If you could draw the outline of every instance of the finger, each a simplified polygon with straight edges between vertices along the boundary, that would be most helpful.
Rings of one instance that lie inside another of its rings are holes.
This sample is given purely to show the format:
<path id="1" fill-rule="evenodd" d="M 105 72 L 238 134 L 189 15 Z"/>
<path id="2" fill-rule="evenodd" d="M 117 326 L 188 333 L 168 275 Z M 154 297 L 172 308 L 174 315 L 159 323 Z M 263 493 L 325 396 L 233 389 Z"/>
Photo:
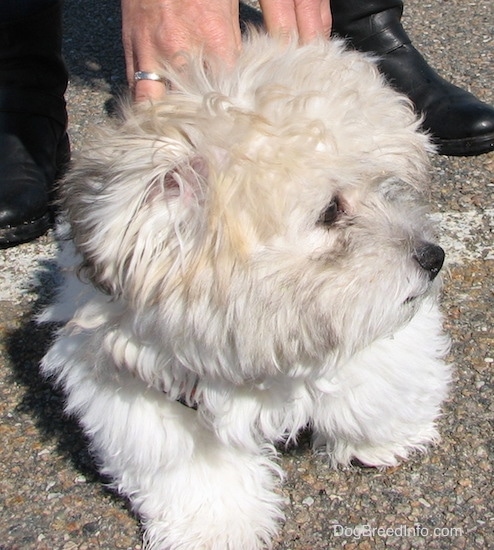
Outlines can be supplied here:
<path id="1" fill-rule="evenodd" d="M 259 4 L 262 10 L 264 22 L 267 30 L 272 36 L 288 39 L 295 33 L 297 33 L 297 19 L 294 7 L 294 0 L 260 0 Z"/>
<path id="2" fill-rule="evenodd" d="M 149 47 L 147 48 L 141 48 L 138 55 L 134 50 L 132 58 L 132 63 L 128 70 L 127 76 L 129 81 L 129 85 L 132 91 L 133 95 L 135 101 L 139 102 L 147 100 L 160 100 L 166 95 L 166 86 L 164 82 L 160 81 L 143 79 L 135 81 L 135 75 L 136 71 L 141 71 L 155 73 L 159 74 L 158 63 L 155 59 L 154 48 Z"/>
<path id="3" fill-rule="evenodd" d="M 198 38 L 197 47 L 198 51 L 202 50 L 206 56 L 217 61 L 222 66 L 233 67 L 242 47 L 242 40 L 239 22 L 239 4 L 236 0 L 232 5 L 227 17 L 222 14 L 211 15 L 203 17 L 201 22 L 197 27 Z"/>
<path id="4" fill-rule="evenodd" d="M 331 9 L 331 5 L 330 1 L 322 0 L 321 5 L 321 17 L 323 29 L 323 35 L 326 39 L 330 38 L 332 30 L 333 20 Z"/>
<path id="5" fill-rule="evenodd" d="M 323 0 L 318 3 L 313 0 L 295 0 L 295 8 L 299 38 L 302 43 L 308 42 L 319 36 L 329 38 L 331 30 L 332 17 L 328 0 Z"/>
<path id="6" fill-rule="evenodd" d="M 133 97 L 136 102 L 140 102 L 148 100 L 154 101 L 163 99 L 166 94 L 166 87 L 164 83 L 156 81 L 148 80 L 138 80 L 133 87 Z"/>
<path id="7" fill-rule="evenodd" d="M 260 0 L 260 4 L 263 11 L 263 15 L 266 27 L 269 33 L 275 36 L 280 36 L 289 38 L 294 35 L 299 37 L 299 39 L 302 43 L 310 41 L 318 36 L 329 37 L 331 29 L 332 19 L 329 0 Z"/>

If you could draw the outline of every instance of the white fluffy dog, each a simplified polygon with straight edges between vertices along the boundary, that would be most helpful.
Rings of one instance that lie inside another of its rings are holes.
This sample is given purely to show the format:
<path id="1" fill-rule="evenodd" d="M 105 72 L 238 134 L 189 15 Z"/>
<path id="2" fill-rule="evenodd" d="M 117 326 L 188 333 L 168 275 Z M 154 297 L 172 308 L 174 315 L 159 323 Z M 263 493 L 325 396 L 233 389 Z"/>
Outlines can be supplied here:
<path id="1" fill-rule="evenodd" d="M 56 304 L 43 315 L 45 321 L 67 321 L 43 362 L 43 372 L 54 377 L 67 393 L 67 410 L 77 416 L 89 437 L 99 465 L 144 521 L 146 546 L 153 549 L 253 550 L 269 545 L 282 517 L 274 444 L 294 439 L 302 427 L 312 427 L 315 447 L 324 450 L 333 466 L 356 462 L 374 466 L 391 466 L 437 438 L 435 422 L 450 379 L 449 367 L 442 361 L 448 347 L 437 306 L 438 282 L 444 254 L 436 243 L 423 206 L 429 145 L 407 100 L 385 85 L 373 62 L 359 53 L 345 51 L 341 41 L 318 41 L 301 47 L 284 45 L 263 35 L 250 36 L 234 69 L 209 71 L 204 60 L 192 61 L 187 71 L 165 74 L 174 87 L 163 102 L 126 108 L 122 122 L 101 131 L 82 154 L 62 187 L 63 201 L 80 264 Z"/>

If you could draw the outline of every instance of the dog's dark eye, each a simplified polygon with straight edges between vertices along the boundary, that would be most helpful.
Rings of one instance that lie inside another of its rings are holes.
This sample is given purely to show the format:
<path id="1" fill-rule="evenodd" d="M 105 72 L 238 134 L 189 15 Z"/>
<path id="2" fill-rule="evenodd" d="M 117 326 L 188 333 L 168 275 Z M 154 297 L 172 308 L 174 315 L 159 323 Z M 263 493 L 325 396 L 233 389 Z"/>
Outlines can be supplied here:
<path id="1" fill-rule="evenodd" d="M 318 223 L 324 225 L 331 225 L 337 220 L 340 213 L 341 212 L 338 200 L 337 199 L 333 199 L 326 208 L 321 214 L 319 218 Z"/>

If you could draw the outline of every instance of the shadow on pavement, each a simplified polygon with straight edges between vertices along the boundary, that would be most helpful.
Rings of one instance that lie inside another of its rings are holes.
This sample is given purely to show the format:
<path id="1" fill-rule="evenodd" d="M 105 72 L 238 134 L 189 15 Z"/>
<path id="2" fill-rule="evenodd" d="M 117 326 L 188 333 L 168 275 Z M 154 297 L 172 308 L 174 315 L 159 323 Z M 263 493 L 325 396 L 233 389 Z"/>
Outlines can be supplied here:
<path id="1" fill-rule="evenodd" d="M 40 283 L 38 298 L 27 311 L 24 311 L 21 319 L 15 328 L 6 334 L 6 350 L 9 356 L 12 369 L 12 378 L 15 383 L 23 388 L 23 395 L 16 412 L 29 416 L 35 425 L 43 441 L 49 444 L 55 440 L 58 452 L 71 461 L 76 469 L 82 473 L 87 479 L 93 481 L 100 479 L 88 450 L 88 442 L 75 420 L 64 414 L 64 400 L 61 392 L 42 376 L 39 365 L 49 346 L 57 326 L 53 324 L 38 325 L 35 317 L 53 298 L 56 281 L 60 279 L 55 260 L 46 260 L 40 267 L 38 278 Z"/>

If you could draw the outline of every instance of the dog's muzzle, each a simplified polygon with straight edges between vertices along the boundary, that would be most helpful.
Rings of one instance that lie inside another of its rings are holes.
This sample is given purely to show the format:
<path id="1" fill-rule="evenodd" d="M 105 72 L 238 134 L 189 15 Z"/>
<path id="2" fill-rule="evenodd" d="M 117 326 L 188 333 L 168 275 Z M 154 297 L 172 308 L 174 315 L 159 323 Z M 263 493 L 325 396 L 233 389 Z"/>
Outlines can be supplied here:
<path id="1" fill-rule="evenodd" d="M 427 242 L 423 242 L 415 248 L 413 256 L 422 269 L 424 269 L 428 274 L 431 281 L 437 276 L 443 265 L 445 257 L 445 252 L 440 246 Z"/>

